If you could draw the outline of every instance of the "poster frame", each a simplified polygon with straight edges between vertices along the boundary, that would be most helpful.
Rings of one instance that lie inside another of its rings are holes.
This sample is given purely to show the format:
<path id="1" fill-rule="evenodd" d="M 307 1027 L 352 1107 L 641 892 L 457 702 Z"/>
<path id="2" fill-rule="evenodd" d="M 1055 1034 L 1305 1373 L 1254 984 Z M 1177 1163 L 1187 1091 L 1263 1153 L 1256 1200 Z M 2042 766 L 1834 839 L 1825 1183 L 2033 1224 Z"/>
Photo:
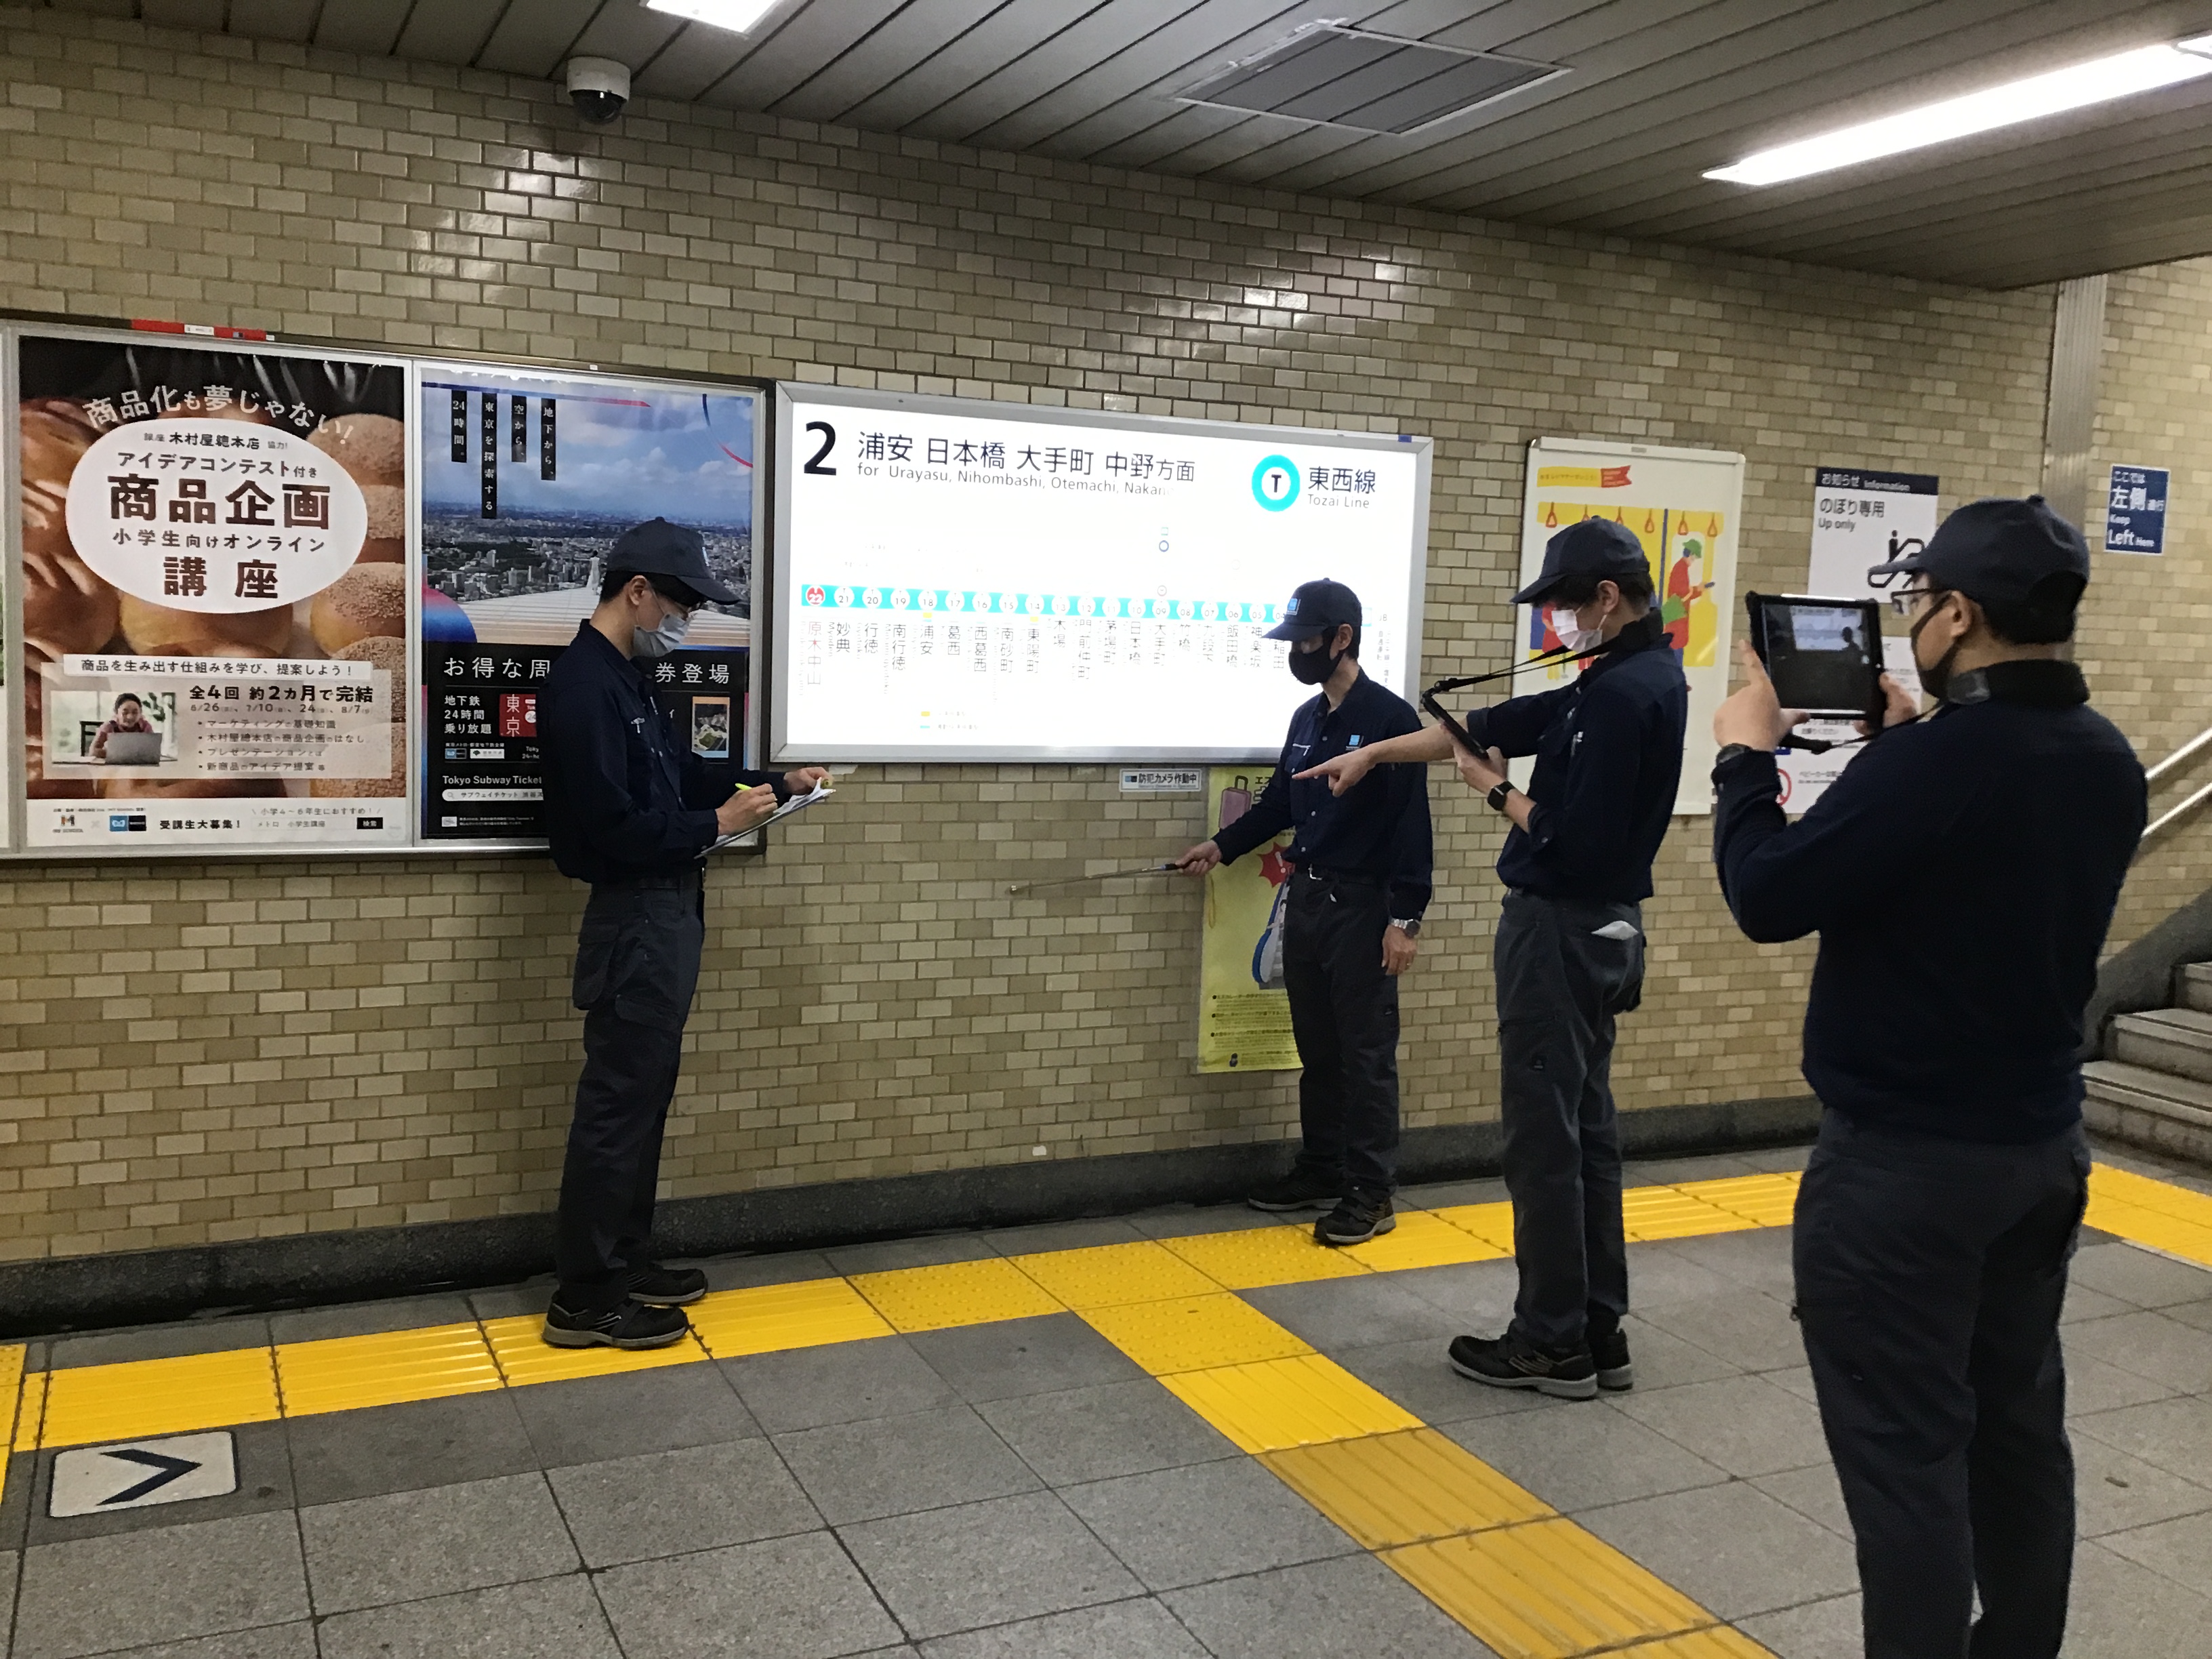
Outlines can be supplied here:
<path id="1" fill-rule="evenodd" d="M 1415 498 L 1401 683 L 1389 688 L 1410 700 L 1419 681 L 1435 440 L 1427 434 L 1370 432 L 1167 416 L 934 394 L 890 392 L 806 381 L 778 381 L 775 388 L 775 527 L 770 604 L 781 606 L 793 556 L 788 506 L 797 451 L 793 403 L 821 403 L 939 414 L 957 411 L 977 418 L 1036 422 L 1083 428 L 1145 431 L 1184 436 L 1303 444 L 1322 442 L 1350 448 L 1413 452 Z M 1279 750 L 1147 744 L 1054 747 L 996 744 L 927 745 L 860 743 L 829 744 L 803 754 L 792 748 L 785 722 L 788 705 L 785 659 L 778 653 L 772 659 L 771 739 L 763 763 L 1079 764 L 1138 763 L 1188 765 L 1273 763 Z"/>
<path id="2" fill-rule="evenodd" d="M 433 363 L 691 391 L 720 388 L 750 394 L 755 399 L 754 603 L 750 667 L 755 752 L 764 753 L 772 694 L 773 629 L 762 613 L 763 526 L 775 523 L 774 466 L 761 464 L 761 453 L 774 454 L 777 381 L 763 377 L 643 368 L 459 349 L 396 349 L 386 343 L 235 328 L 138 324 L 129 319 L 88 318 L 0 307 L 0 410 L 11 435 L 0 452 L 0 739 L 9 746 L 0 763 L 0 866 L 132 862 L 341 861 L 543 854 L 544 839 L 428 840 L 422 837 L 421 818 L 425 708 L 421 660 L 422 513 L 418 431 L 422 367 Z M 409 575 L 407 663 L 415 706 L 406 724 L 408 838 L 403 842 L 362 847 L 211 846 L 27 847 L 27 781 L 22 773 L 23 724 L 19 442 L 14 437 L 20 402 L 18 343 L 25 335 L 171 349 L 196 348 L 246 354 L 311 359 L 345 358 L 401 370 L 410 416 L 406 477 L 405 565 Z M 759 835 L 730 850 L 755 856 L 764 848 Z"/>

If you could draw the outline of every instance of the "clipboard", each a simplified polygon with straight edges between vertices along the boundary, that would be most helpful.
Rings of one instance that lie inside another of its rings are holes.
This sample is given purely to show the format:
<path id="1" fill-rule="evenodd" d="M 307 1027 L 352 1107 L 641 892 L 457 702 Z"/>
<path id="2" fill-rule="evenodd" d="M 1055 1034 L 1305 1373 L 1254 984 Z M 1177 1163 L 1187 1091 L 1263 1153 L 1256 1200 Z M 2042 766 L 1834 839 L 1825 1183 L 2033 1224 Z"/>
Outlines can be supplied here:
<path id="1" fill-rule="evenodd" d="M 838 793 L 823 781 L 817 783 L 813 790 L 805 795 L 795 795 L 781 804 L 774 812 L 759 823 L 739 831 L 716 839 L 700 854 L 702 859 L 720 849 L 740 841 Z"/>

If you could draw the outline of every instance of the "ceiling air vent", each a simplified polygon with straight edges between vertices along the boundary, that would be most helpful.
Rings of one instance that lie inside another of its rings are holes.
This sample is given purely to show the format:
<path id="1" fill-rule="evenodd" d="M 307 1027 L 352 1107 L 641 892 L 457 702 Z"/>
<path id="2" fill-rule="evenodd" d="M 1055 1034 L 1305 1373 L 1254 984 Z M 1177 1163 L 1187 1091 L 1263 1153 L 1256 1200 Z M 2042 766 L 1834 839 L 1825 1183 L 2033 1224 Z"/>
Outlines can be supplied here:
<path id="1" fill-rule="evenodd" d="M 1308 25 L 1286 39 L 1196 83 L 1178 95 L 1181 101 L 1273 115 L 1374 133 L 1407 135 L 1570 72 L 1564 67 L 1489 53 L 1432 45 L 1330 23 Z"/>

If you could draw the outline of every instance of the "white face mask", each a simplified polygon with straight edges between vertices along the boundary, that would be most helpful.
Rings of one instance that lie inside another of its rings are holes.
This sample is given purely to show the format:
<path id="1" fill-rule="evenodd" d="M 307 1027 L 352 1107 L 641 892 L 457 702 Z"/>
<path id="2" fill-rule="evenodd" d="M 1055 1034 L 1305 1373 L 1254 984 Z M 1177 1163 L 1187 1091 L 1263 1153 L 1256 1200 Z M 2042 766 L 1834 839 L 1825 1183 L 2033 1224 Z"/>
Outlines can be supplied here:
<path id="1" fill-rule="evenodd" d="M 1603 642 L 1602 629 L 1581 627 L 1576 609 L 1564 606 L 1548 608 L 1547 620 L 1553 632 L 1569 652 L 1588 651 Z"/>
<path id="2" fill-rule="evenodd" d="M 665 657 L 680 647 L 687 631 L 689 618 L 680 611 L 672 610 L 653 630 L 633 628 L 633 658 L 651 660 Z"/>

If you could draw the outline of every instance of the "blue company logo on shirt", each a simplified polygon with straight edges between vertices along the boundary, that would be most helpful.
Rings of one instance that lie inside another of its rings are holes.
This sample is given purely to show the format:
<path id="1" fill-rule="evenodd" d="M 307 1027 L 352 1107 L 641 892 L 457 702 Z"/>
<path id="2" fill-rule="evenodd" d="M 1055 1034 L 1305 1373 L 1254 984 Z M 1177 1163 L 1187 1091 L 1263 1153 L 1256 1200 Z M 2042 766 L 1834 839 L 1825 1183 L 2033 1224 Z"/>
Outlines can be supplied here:
<path id="1" fill-rule="evenodd" d="M 1251 486 L 1257 504 L 1272 513 L 1286 509 L 1297 499 L 1301 487 L 1300 470 L 1285 456 L 1273 453 L 1261 460 L 1253 471 Z"/>
<path id="2" fill-rule="evenodd" d="M 1355 749 L 1360 745 L 1362 739 L 1358 734 L 1353 734 L 1347 740 L 1346 746 L 1347 750 Z"/>

